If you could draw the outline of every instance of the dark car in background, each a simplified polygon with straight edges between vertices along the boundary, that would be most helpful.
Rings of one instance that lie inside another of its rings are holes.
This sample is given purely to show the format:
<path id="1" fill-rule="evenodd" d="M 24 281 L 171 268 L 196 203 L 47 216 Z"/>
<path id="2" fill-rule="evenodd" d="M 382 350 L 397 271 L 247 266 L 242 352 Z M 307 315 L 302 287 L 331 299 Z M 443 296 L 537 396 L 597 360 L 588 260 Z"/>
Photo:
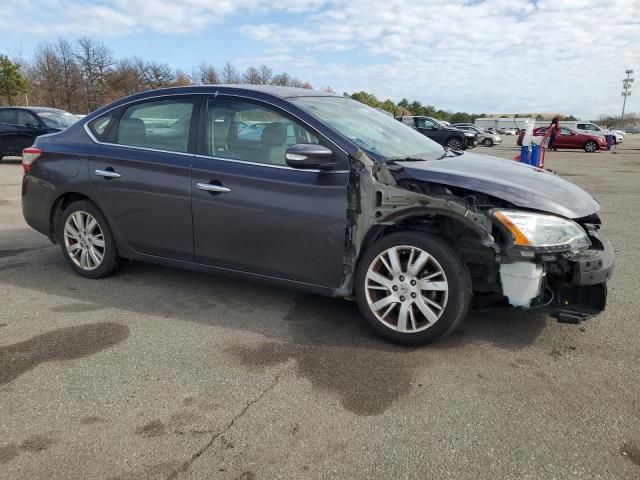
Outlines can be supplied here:
<path id="1" fill-rule="evenodd" d="M 447 150 L 415 130 L 376 110 L 351 99 L 306 89 L 266 86 L 221 86 L 212 85 L 164 89 L 137 94 L 102 108 L 58 134 L 40 137 L 23 154 L 22 208 L 27 223 L 59 245 L 68 265 L 81 276 L 99 279 L 115 272 L 125 258 L 265 281 L 330 296 L 356 300 L 362 314 L 378 333 L 393 341 L 408 344 L 425 343 L 454 331 L 464 318 L 475 296 L 483 306 L 498 302 L 549 313 L 566 322 L 577 323 L 604 310 L 606 302 L 606 282 L 613 270 L 613 249 L 600 229 L 599 204 L 581 188 L 551 173 L 511 161 L 466 152 Z"/>
<path id="2" fill-rule="evenodd" d="M 565 127 L 560 127 L 553 146 L 558 149 L 583 149 L 588 153 L 592 153 L 601 150 L 608 150 L 607 141 L 601 136 L 580 131 Z M 540 127 L 533 130 L 534 142 L 539 141 L 546 134 L 548 127 Z M 523 131 L 518 135 L 517 144 L 521 147 L 525 132 Z"/>
<path id="3" fill-rule="evenodd" d="M 21 156 L 24 149 L 32 145 L 37 137 L 46 134 L 59 132 L 77 122 L 78 118 L 68 112 L 58 109 L 39 107 L 0 107 L 0 162 L 3 156 Z"/>
<path id="4" fill-rule="evenodd" d="M 403 116 L 395 118 L 404 124 L 409 126 L 448 149 L 460 151 L 473 148 L 477 145 L 477 137 L 475 133 L 465 131 L 445 125 L 436 119 L 431 117 L 423 116 Z"/>

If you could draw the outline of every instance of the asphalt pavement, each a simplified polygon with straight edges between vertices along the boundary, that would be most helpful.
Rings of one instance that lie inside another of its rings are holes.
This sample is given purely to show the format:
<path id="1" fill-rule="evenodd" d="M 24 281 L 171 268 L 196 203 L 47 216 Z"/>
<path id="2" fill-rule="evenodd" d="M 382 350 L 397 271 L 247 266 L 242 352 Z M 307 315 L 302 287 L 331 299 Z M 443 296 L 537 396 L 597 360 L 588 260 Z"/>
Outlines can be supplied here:
<path id="1" fill-rule="evenodd" d="M 441 342 L 421 348 L 403 348 L 383 342 L 371 333 L 352 303 L 221 277 L 133 262 L 109 279 L 88 280 L 71 273 L 58 248 L 25 224 L 20 207 L 21 165 L 10 161 L 0 162 L 0 479 L 357 479 L 640 478 L 640 364 L 639 327 L 640 135 L 628 135 L 616 153 L 551 152 L 546 165 L 591 192 L 602 204 L 603 229 L 615 246 L 617 267 L 609 289 L 607 312 L 579 326 L 561 324 L 540 314 L 498 309 L 472 312 L 456 333 Z M 505 145 L 475 151 L 510 158 L 517 154 L 514 137 L 506 137 Z"/>

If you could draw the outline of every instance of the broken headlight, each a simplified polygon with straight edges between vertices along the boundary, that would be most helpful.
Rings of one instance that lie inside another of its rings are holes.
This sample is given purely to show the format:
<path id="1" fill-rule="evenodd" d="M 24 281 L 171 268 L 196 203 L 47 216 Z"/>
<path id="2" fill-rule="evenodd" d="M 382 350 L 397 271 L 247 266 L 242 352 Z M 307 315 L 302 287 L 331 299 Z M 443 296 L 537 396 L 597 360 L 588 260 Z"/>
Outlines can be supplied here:
<path id="1" fill-rule="evenodd" d="M 516 246 L 527 247 L 537 251 L 552 252 L 583 249 L 590 246 L 591 242 L 583 228 L 575 222 L 558 216 L 515 210 L 493 210 L 493 216 L 511 235 Z"/>

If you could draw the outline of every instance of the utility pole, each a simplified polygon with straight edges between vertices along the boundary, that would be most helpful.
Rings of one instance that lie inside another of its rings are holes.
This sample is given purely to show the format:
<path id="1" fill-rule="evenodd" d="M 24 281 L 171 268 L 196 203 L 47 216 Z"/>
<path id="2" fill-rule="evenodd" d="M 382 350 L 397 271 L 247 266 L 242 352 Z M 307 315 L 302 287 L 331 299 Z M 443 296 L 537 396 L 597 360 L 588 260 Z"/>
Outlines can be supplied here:
<path id="1" fill-rule="evenodd" d="M 621 128 L 624 128 L 624 116 L 627 97 L 631 95 L 631 85 L 634 80 L 631 76 L 634 72 L 630 68 L 625 71 L 627 78 L 623 79 L 623 87 L 622 91 L 623 101 L 623 105 L 621 119 Z"/>

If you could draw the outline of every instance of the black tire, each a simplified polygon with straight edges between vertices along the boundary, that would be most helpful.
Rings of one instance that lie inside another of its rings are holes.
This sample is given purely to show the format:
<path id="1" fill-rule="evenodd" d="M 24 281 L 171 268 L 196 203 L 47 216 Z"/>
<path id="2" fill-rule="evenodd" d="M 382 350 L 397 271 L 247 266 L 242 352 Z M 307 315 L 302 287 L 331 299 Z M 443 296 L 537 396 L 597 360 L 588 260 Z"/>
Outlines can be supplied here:
<path id="1" fill-rule="evenodd" d="M 446 242 L 441 239 L 427 234 L 407 231 L 391 234 L 378 241 L 368 248 L 362 256 L 356 269 L 354 291 L 359 310 L 376 332 L 387 340 L 406 345 L 417 345 L 429 343 L 445 336 L 454 331 L 466 316 L 472 297 L 470 275 L 465 265 L 452 248 L 448 246 Z M 369 305 L 366 285 L 368 269 L 381 253 L 395 246 L 405 246 L 419 248 L 433 257 L 438 263 L 445 275 L 448 286 L 448 298 L 439 319 L 424 330 L 412 332 L 400 332 L 388 326 L 376 317 Z"/>
<path id="2" fill-rule="evenodd" d="M 492 139 L 487 138 L 481 143 L 486 147 L 492 147 L 494 144 Z"/>
<path id="3" fill-rule="evenodd" d="M 598 146 L 596 142 L 594 141 L 587 141 L 584 146 L 584 150 L 588 153 L 593 153 L 597 151 L 598 150 Z"/>
<path id="4" fill-rule="evenodd" d="M 448 148 L 451 150 L 461 151 L 464 150 L 464 142 L 458 138 L 456 137 L 451 137 L 446 140 L 444 147 Z"/>
<path id="5" fill-rule="evenodd" d="M 84 277 L 95 279 L 105 277 L 114 273 L 119 269 L 121 262 L 113 236 L 107 221 L 98 207 L 92 202 L 88 200 L 81 200 L 72 203 L 66 207 L 62 213 L 56 226 L 56 236 L 61 247 L 64 256 L 68 263 L 75 272 Z M 104 238 L 104 251 L 102 259 L 98 266 L 90 270 L 82 268 L 74 263 L 66 247 L 64 229 L 67 221 L 71 215 L 76 212 L 85 212 L 89 214 L 96 220 Z"/>

